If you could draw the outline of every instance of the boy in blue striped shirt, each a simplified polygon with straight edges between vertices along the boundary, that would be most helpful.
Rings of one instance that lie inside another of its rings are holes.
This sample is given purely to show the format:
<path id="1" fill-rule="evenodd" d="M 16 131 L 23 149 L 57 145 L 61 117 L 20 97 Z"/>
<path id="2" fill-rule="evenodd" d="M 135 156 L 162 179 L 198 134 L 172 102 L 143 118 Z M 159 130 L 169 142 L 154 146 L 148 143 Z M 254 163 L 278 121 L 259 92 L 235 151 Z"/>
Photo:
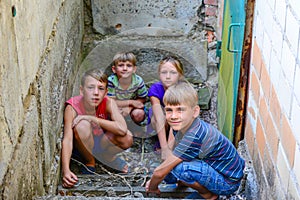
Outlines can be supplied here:
<path id="1" fill-rule="evenodd" d="M 164 96 L 166 119 L 171 128 L 168 140 L 168 146 L 173 152 L 167 156 L 166 160 L 159 166 L 155 169 L 151 178 L 146 184 L 146 192 L 160 194 L 158 186 L 164 179 L 168 183 L 175 183 L 193 188 L 197 191 L 199 196 L 206 199 L 217 199 L 219 195 L 228 195 L 234 193 L 238 188 L 243 175 L 243 170 L 245 166 L 245 161 L 241 158 L 233 145 L 224 135 L 211 125 L 203 121 L 199 118 L 200 108 L 197 104 L 198 102 L 198 97 L 197 93 L 189 83 L 185 82 L 181 82 L 170 87 L 166 92 Z"/>

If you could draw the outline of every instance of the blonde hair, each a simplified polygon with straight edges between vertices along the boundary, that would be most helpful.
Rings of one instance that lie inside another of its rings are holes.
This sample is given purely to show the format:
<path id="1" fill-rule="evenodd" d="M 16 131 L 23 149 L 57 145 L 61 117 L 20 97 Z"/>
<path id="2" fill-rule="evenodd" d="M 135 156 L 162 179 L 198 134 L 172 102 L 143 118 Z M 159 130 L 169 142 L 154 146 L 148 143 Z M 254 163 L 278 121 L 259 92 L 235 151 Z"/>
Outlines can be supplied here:
<path id="1" fill-rule="evenodd" d="M 163 101 L 165 105 L 176 105 L 185 104 L 192 107 L 198 105 L 198 94 L 197 92 L 190 83 L 185 80 L 183 80 L 169 87 L 166 91 L 164 95 Z"/>
<path id="2" fill-rule="evenodd" d="M 164 58 L 160 61 L 158 68 L 159 73 L 161 69 L 161 67 L 162 65 L 168 62 L 172 63 L 172 64 L 176 69 L 179 74 L 183 77 L 184 76 L 184 72 L 182 63 L 181 62 L 177 57 L 173 56 L 168 56 Z"/>
<path id="3" fill-rule="evenodd" d="M 85 84 L 86 79 L 89 75 L 90 76 L 101 82 L 106 84 L 107 87 L 108 82 L 108 78 L 106 74 L 104 74 L 104 72 L 99 68 L 93 68 L 89 70 L 84 73 L 81 79 L 81 86 L 84 86 Z"/>
<path id="4" fill-rule="evenodd" d="M 128 61 L 132 63 L 135 67 L 136 65 L 136 58 L 134 54 L 130 52 L 120 52 L 116 54 L 113 58 L 113 63 L 115 67 L 119 62 L 124 62 Z"/>

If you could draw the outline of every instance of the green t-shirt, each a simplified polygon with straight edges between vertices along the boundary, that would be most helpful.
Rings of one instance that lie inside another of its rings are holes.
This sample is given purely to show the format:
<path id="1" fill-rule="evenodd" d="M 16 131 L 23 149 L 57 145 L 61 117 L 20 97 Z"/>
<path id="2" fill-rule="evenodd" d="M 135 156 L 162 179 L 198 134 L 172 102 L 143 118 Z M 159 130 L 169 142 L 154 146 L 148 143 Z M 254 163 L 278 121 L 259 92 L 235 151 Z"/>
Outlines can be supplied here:
<path id="1" fill-rule="evenodd" d="M 139 98 L 146 98 L 148 94 L 148 91 L 144 83 L 143 79 L 139 76 L 135 74 L 132 75 L 132 81 L 130 86 L 125 90 L 120 86 L 118 78 L 116 74 L 113 74 L 108 77 L 108 96 L 114 97 L 118 100 L 135 100 Z"/>

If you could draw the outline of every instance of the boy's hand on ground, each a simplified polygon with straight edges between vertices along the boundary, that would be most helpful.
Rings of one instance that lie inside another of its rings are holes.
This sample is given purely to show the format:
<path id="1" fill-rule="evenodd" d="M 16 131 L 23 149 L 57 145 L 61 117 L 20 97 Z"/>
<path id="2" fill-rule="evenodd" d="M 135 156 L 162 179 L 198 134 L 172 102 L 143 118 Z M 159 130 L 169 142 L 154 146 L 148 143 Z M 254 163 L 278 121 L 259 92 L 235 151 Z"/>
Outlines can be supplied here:
<path id="1" fill-rule="evenodd" d="M 148 194 L 149 193 L 153 193 L 157 195 L 160 195 L 160 191 L 158 187 L 155 189 L 150 189 L 150 181 L 152 180 L 150 180 L 146 182 L 146 186 L 145 187 L 147 196 Z"/>
<path id="2" fill-rule="evenodd" d="M 78 181 L 78 179 L 76 175 L 70 171 L 68 172 L 63 174 L 62 185 L 65 188 L 69 188 L 74 187 L 74 186 Z"/>

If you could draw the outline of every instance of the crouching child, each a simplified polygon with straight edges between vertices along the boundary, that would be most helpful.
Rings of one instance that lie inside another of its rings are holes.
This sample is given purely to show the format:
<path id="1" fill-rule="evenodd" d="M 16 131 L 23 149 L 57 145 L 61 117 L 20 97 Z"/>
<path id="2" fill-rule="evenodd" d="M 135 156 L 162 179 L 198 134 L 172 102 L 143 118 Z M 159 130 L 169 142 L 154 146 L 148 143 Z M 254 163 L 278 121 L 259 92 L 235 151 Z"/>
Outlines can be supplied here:
<path id="1" fill-rule="evenodd" d="M 64 115 L 64 134 L 62 142 L 62 186 L 66 188 L 74 187 L 78 181 L 78 177 L 70 170 L 70 162 L 72 154 L 78 153 L 78 155 L 83 161 L 85 165 L 82 169 L 82 174 L 93 174 L 95 170 L 96 159 L 100 161 L 104 164 L 116 170 L 126 173 L 128 172 L 128 164 L 116 154 L 119 153 L 126 149 L 130 148 L 133 142 L 133 138 L 131 133 L 127 128 L 125 120 L 119 111 L 115 100 L 107 97 L 107 76 L 98 68 L 93 68 L 84 73 L 81 80 L 80 95 L 71 98 L 67 100 Z"/>
<path id="2" fill-rule="evenodd" d="M 228 195 L 233 193 L 239 188 L 242 177 L 245 164 L 244 160 L 240 157 L 233 144 L 219 131 L 211 125 L 203 121 L 199 118 L 200 108 L 198 105 L 198 95 L 194 88 L 187 82 L 182 81 L 168 88 L 163 99 L 165 106 L 166 119 L 171 128 L 168 140 L 168 148 L 172 149 L 172 154 L 169 154 L 164 162 L 155 169 L 151 178 L 146 184 L 146 192 L 160 194 L 158 186 L 163 180 L 167 183 L 174 183 L 192 188 L 196 191 L 197 198 L 212 199 L 217 199 L 219 195 Z"/>

